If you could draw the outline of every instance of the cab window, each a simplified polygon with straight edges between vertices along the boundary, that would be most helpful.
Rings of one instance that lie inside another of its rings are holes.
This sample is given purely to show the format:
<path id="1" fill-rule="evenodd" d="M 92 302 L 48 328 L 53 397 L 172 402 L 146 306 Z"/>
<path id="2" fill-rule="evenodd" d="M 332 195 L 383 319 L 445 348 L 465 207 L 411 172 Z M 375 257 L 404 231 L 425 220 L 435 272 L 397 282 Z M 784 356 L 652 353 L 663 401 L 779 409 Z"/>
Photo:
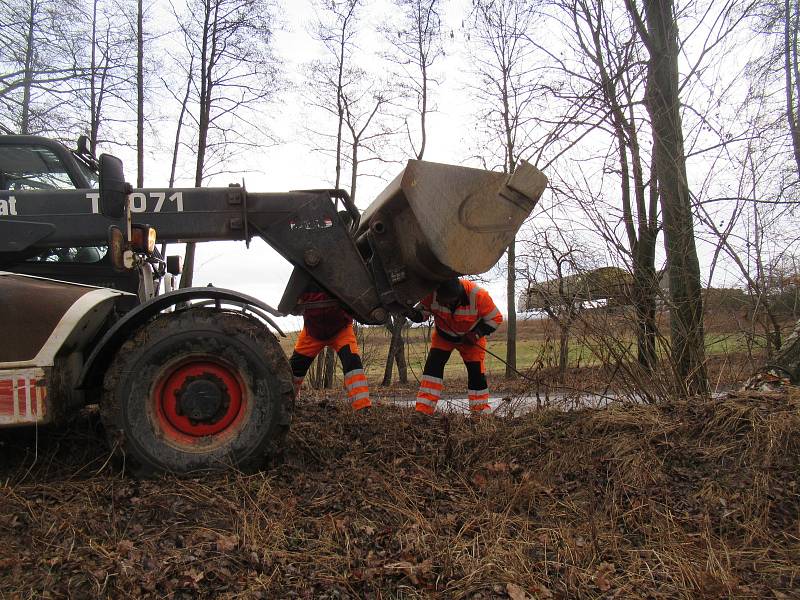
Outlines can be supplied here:
<path id="1" fill-rule="evenodd" d="M 74 189 L 75 185 L 70 177 L 66 167 L 56 154 L 46 147 L 33 145 L 0 145 L 0 189 L 13 191 L 30 190 L 65 189 Z"/>
<path id="2" fill-rule="evenodd" d="M 28 259 L 28 262 L 48 262 L 88 264 L 99 263 L 106 255 L 108 250 L 107 246 L 87 246 L 84 247 L 51 248 L 35 256 Z"/>

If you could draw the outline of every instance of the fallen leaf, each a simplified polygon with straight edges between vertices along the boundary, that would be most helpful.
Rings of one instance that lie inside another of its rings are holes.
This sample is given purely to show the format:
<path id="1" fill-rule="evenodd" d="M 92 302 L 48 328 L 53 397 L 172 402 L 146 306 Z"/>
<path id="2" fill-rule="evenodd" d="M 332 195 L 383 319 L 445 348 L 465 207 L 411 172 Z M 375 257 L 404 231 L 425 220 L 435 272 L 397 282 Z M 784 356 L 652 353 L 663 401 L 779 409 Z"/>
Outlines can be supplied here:
<path id="1" fill-rule="evenodd" d="M 542 584 L 534 584 L 534 586 L 530 589 L 531 593 L 535 595 L 538 598 L 548 599 L 553 598 L 553 594 L 547 587 Z"/>
<path id="2" fill-rule="evenodd" d="M 486 487 L 487 482 L 487 478 L 481 472 L 477 472 L 472 476 L 472 481 L 477 487 L 482 488 Z"/>
<path id="3" fill-rule="evenodd" d="M 186 574 L 189 579 L 196 584 L 200 582 L 205 576 L 204 572 L 194 569 L 190 569 Z"/>
<path id="4" fill-rule="evenodd" d="M 128 540 L 121 540 L 117 545 L 117 551 L 121 556 L 128 557 L 131 553 L 134 547 L 133 541 Z"/>
<path id="5" fill-rule="evenodd" d="M 608 591 L 612 587 L 610 582 L 608 576 L 613 573 L 615 568 L 613 564 L 605 562 L 602 562 L 593 577 L 594 582 L 601 591 Z"/>
<path id="6" fill-rule="evenodd" d="M 491 472 L 498 473 L 507 473 L 510 469 L 508 463 L 502 462 L 495 462 L 487 465 L 487 469 Z"/>
<path id="7" fill-rule="evenodd" d="M 528 600 L 528 595 L 523 588 L 516 584 L 508 583 L 506 586 L 506 592 L 511 599 L 512 600 Z"/>
<path id="8" fill-rule="evenodd" d="M 216 541 L 216 547 L 217 551 L 222 552 L 228 552 L 232 551 L 236 549 L 239 543 L 239 536 L 235 534 L 227 536 L 223 535 L 219 536 Z"/>
<path id="9" fill-rule="evenodd" d="M 430 559 L 426 559 L 425 561 L 416 565 L 408 561 L 402 561 L 385 566 L 384 569 L 395 569 L 403 571 L 409 579 L 414 585 L 420 585 L 420 578 L 430 574 L 432 564 Z"/>

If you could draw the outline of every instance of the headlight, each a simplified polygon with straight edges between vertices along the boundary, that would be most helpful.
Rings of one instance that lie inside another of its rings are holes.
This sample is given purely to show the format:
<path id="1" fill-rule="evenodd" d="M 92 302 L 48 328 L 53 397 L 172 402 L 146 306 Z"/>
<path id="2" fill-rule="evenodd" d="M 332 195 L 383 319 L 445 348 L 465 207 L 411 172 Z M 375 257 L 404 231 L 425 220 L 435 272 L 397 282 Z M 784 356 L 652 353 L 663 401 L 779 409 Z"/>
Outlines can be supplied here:
<path id="1" fill-rule="evenodd" d="M 132 249 L 138 252 L 153 253 L 155 249 L 156 239 L 156 229 L 146 225 L 132 225 L 131 232 L 131 245 Z"/>

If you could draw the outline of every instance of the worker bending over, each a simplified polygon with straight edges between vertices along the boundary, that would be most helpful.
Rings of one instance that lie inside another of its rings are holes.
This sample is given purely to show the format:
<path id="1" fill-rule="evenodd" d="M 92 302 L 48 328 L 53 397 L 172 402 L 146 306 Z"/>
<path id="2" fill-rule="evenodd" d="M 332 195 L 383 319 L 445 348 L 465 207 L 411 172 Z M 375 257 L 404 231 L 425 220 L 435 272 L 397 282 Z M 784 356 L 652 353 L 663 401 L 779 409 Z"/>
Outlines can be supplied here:
<path id="1" fill-rule="evenodd" d="M 292 370 L 296 395 L 298 394 L 304 378 L 314 359 L 324 349 L 330 346 L 336 351 L 340 359 L 344 373 L 344 383 L 352 408 L 357 411 L 371 406 L 367 380 L 365 376 L 353 327 L 353 320 L 337 301 L 312 282 L 298 299 L 299 308 L 303 315 L 304 326 L 299 335 L 289 362 Z"/>
<path id="2" fill-rule="evenodd" d="M 495 331 L 502 322 L 503 318 L 487 291 L 470 281 L 454 278 L 444 282 L 431 294 L 422 299 L 419 306 L 421 315 L 417 315 L 420 321 L 433 315 L 435 327 L 416 400 L 416 410 L 426 414 L 433 414 L 442 392 L 444 368 L 453 350 L 458 350 L 465 364 L 468 376 L 468 394 L 470 411 L 477 413 L 489 410 L 488 400 L 489 396 L 485 372 L 486 336 Z"/>

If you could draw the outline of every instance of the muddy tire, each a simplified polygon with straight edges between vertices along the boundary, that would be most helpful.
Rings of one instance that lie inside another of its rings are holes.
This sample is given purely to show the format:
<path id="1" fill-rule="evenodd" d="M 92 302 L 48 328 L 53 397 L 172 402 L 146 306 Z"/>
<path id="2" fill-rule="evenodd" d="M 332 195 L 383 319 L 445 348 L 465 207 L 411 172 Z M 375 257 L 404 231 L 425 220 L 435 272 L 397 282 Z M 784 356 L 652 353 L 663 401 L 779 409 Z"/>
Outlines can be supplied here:
<path id="1" fill-rule="evenodd" d="M 210 309 L 190 309 L 182 312 L 163 314 L 140 328 L 119 349 L 105 376 L 101 414 L 109 444 L 127 472 L 140 476 L 149 476 L 162 472 L 184 473 L 235 468 L 245 470 L 259 467 L 281 447 L 289 427 L 294 399 L 290 367 L 277 340 L 258 320 L 243 315 Z"/>

